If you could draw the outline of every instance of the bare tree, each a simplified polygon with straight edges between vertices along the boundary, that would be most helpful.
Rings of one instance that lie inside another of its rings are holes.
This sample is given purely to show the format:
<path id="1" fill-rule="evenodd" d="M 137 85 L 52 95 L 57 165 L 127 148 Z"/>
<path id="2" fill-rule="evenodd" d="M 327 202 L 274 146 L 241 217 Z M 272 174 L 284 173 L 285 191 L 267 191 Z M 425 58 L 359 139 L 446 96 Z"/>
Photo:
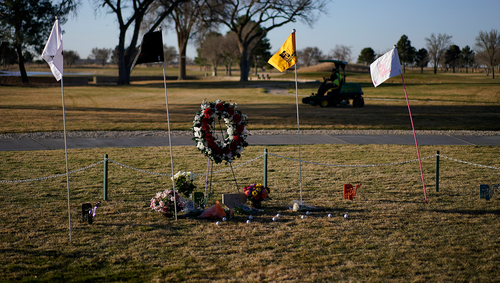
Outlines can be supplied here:
<path id="1" fill-rule="evenodd" d="M 71 50 L 66 50 L 68 51 L 64 51 L 63 57 L 65 62 L 67 63 L 71 69 L 72 64 L 76 63 L 74 62 L 80 59 L 78 52 Z"/>
<path id="2" fill-rule="evenodd" d="M 437 70 L 440 60 L 444 57 L 444 53 L 447 48 L 451 45 L 451 38 L 453 37 L 445 34 L 439 34 L 436 36 L 433 32 L 430 37 L 425 39 L 430 61 L 433 65 L 434 69 L 434 74 L 436 74 Z"/>
<path id="3" fill-rule="evenodd" d="M 217 33 L 208 33 L 205 38 L 201 44 L 201 51 L 203 58 L 206 58 L 212 65 L 212 75 L 217 77 L 217 70 L 218 64 L 223 60 L 222 51 L 222 47 L 224 39 L 223 36 Z"/>
<path id="4" fill-rule="evenodd" d="M 258 42 L 271 30 L 297 20 L 301 20 L 310 25 L 318 18 L 317 13 L 323 12 L 326 5 L 326 0 L 264 0 L 260 1 L 246 0 L 204 0 L 208 8 L 208 13 L 204 15 L 205 19 L 212 19 L 219 23 L 226 26 L 237 35 L 238 44 L 240 52 L 240 81 L 248 81 L 249 74 L 253 57 L 253 53 Z M 252 26 L 250 30 L 245 29 L 248 25 Z M 284 36 L 283 41 L 287 38 Z"/>
<path id="5" fill-rule="evenodd" d="M 91 50 L 91 55 L 90 53 L 89 58 L 97 60 L 102 66 L 105 66 L 112 53 L 112 49 L 108 49 L 104 48 L 101 49 L 96 47 Z"/>
<path id="6" fill-rule="evenodd" d="M 310 64 L 315 64 L 321 59 L 323 55 L 321 50 L 319 48 L 315 47 L 307 47 L 297 52 L 298 59 L 303 63 L 306 67 L 312 65 Z"/>
<path id="7" fill-rule="evenodd" d="M 493 80 L 495 75 L 494 69 L 500 62 L 500 34 L 497 30 L 493 29 L 489 32 L 480 31 L 478 36 L 476 37 L 476 41 L 477 59 L 482 62 L 483 62 L 491 69 L 492 73 Z"/>
<path id="8" fill-rule="evenodd" d="M 329 56 L 336 60 L 344 61 L 346 62 L 350 62 L 351 58 L 352 50 L 351 52 L 352 47 L 351 46 L 341 45 L 336 45 L 335 48 L 330 51 Z"/>
<path id="9" fill-rule="evenodd" d="M 118 50 L 118 46 L 116 46 L 111 55 L 111 62 L 118 65 L 119 63 Z"/>
<path id="10" fill-rule="evenodd" d="M 193 0 L 182 3 L 175 7 L 171 15 L 171 17 L 175 23 L 175 29 L 177 36 L 178 46 L 179 54 L 178 52 L 179 60 L 179 72 L 178 79 L 183 81 L 186 77 L 186 53 L 188 41 L 200 31 L 204 30 L 205 25 L 201 18 L 201 4 L 203 0 Z"/>
<path id="11" fill-rule="evenodd" d="M 226 34 L 222 46 L 222 56 L 224 57 L 226 69 L 226 75 L 231 76 L 232 76 L 231 68 L 234 60 L 238 57 L 239 53 L 238 43 L 237 41 L 236 34 L 231 31 Z"/>
<path id="12" fill-rule="evenodd" d="M 128 1 L 114 0 L 94 0 L 95 9 L 104 8 L 115 14 L 119 25 L 119 29 L 118 58 L 118 65 L 119 75 L 118 84 L 130 84 L 130 70 L 137 52 L 137 45 L 142 22 L 145 18 L 146 13 L 150 10 L 152 3 L 156 0 L 132 0 Z M 162 9 L 155 9 L 153 24 L 148 31 L 154 31 L 179 3 L 187 1 L 188 0 L 159 0 L 163 2 Z M 132 35 L 127 37 L 127 32 L 132 28 Z M 125 41 L 130 38 L 130 42 L 127 47 Z"/>
<path id="13" fill-rule="evenodd" d="M 165 43 L 163 48 L 164 52 L 164 59 L 167 65 L 173 61 L 178 55 L 176 50 L 175 47 L 171 46 L 167 46 Z"/>

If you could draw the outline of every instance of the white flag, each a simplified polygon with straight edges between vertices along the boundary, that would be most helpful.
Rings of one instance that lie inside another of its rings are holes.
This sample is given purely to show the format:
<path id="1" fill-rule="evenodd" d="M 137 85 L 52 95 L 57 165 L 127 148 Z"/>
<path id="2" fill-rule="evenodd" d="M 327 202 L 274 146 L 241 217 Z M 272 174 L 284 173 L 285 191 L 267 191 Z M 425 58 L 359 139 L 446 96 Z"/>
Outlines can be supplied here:
<path id="1" fill-rule="evenodd" d="M 396 48 L 393 49 L 380 57 L 370 65 L 370 72 L 373 84 L 376 87 L 381 84 L 388 79 L 395 76 L 403 74 L 402 72 L 398 55 Z"/>
<path id="2" fill-rule="evenodd" d="M 50 35 L 46 45 L 42 53 L 42 58 L 47 62 L 50 67 L 52 73 L 57 81 L 61 80 L 63 75 L 63 49 L 62 32 L 57 18 L 54 24 Z"/>

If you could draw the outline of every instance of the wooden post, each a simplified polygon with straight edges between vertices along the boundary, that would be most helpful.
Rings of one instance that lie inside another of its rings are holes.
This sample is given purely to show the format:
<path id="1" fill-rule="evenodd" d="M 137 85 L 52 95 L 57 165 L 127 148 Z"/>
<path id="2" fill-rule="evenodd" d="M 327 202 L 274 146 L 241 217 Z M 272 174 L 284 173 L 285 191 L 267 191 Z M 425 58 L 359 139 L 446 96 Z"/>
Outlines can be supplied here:
<path id="1" fill-rule="evenodd" d="M 437 150 L 436 163 L 436 192 L 440 191 L 439 190 L 439 156 L 440 152 L 438 151 Z"/>
<path id="2" fill-rule="evenodd" d="M 104 156 L 104 170 L 103 187 L 103 200 L 107 200 L 108 179 L 108 156 L 106 153 Z"/>
<path id="3" fill-rule="evenodd" d="M 268 154 L 267 156 L 268 151 L 266 147 L 264 150 L 264 155 L 263 172 L 263 186 L 266 187 L 267 187 L 267 160 Z"/>

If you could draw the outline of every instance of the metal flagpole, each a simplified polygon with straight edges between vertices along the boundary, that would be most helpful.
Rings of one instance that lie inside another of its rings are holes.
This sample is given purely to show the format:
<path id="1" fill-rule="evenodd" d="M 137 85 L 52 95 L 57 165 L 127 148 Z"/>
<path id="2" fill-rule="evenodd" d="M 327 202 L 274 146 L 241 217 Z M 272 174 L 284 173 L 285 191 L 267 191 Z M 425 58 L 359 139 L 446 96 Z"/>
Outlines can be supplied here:
<path id="1" fill-rule="evenodd" d="M 300 132 L 299 112 L 298 89 L 297 70 L 297 64 L 295 64 L 295 79 L 296 99 L 296 109 L 297 119 L 298 137 L 299 157 L 299 172 L 300 192 L 300 198 L 301 204 L 303 199 L 302 196 L 302 183 L 301 164 L 301 151 Z M 293 33 L 295 33 L 295 29 L 293 29 Z"/>
<path id="2" fill-rule="evenodd" d="M 425 184 L 422 166 L 421 161 L 417 139 L 414 127 L 414 125 L 411 112 L 408 98 L 403 75 L 401 72 L 401 76 L 404 88 L 405 95 L 409 113 L 410 119 L 414 137 L 415 145 L 416 147 L 419 164 L 423 186 L 425 202 L 427 203 L 427 198 Z"/>
<path id="3" fill-rule="evenodd" d="M 66 163 L 66 175 L 67 183 L 68 205 L 68 214 L 69 228 L 69 232 L 70 242 L 72 241 L 72 237 L 71 218 L 71 212 L 70 197 L 69 176 L 69 167 L 67 145 L 67 134 L 66 125 L 65 108 L 64 91 L 63 82 L 63 78 L 61 78 L 62 101 L 63 114 L 64 134 L 65 159 Z"/>
<path id="4" fill-rule="evenodd" d="M 171 165 L 172 182 L 174 198 L 174 204 L 175 218 L 177 221 L 177 201 L 175 187 L 174 172 L 173 157 L 172 150 L 171 133 L 169 115 L 168 99 L 167 92 L 166 78 L 165 71 L 165 60 L 163 63 L 163 70 L 164 84 L 166 103 L 167 120 L 168 128 L 168 136 L 170 153 Z"/>

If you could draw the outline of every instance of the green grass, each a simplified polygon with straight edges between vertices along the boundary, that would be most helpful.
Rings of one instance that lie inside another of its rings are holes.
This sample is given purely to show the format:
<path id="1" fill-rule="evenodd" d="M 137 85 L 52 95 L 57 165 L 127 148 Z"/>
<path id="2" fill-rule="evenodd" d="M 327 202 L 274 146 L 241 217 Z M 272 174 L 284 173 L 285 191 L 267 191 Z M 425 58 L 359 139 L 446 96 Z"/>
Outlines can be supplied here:
<path id="1" fill-rule="evenodd" d="M 269 155 L 268 178 L 272 200 L 264 203 L 265 211 L 255 216 L 252 224 L 245 224 L 246 217 L 241 214 L 217 227 L 215 221 L 191 219 L 167 219 L 149 208 L 148 203 L 155 193 L 169 187 L 170 178 L 137 172 L 110 162 L 108 201 L 103 202 L 92 225 L 81 222 L 80 204 L 102 200 L 102 164 L 70 176 L 72 227 L 72 243 L 69 239 L 66 184 L 65 177 L 24 183 L 0 184 L 1 225 L 0 230 L 0 281 L 45 282 L 63 281 L 80 282 L 126 281 L 251 282 L 274 281 L 304 282 L 333 281 L 408 282 L 444 282 L 448 281 L 495 282 L 500 278 L 497 232 L 500 228 L 497 194 L 490 202 L 478 198 L 478 184 L 498 184 L 497 171 L 441 159 L 439 192 L 435 192 L 435 158 L 423 160 L 428 201 L 426 205 L 417 163 L 378 167 L 333 167 L 302 163 L 303 199 L 307 203 L 321 209 L 302 220 L 299 213 L 288 211 L 292 201 L 300 198 L 297 162 Z M 302 145 L 302 160 L 345 165 L 380 164 L 415 159 L 415 147 L 394 145 Z M 170 173 L 170 158 L 165 147 L 117 148 L 70 150 L 70 171 L 100 161 L 106 152 L 112 160 L 140 169 L 161 173 Z M 2 180 L 35 178 L 64 172 L 64 151 L 0 152 Z M 498 167 L 499 148 L 474 146 L 421 146 L 422 157 L 432 155 L 439 149 L 443 155 L 476 163 Z M 193 147 L 174 147 L 174 169 L 202 173 L 206 170 L 206 159 Z M 262 158 L 234 169 L 239 187 L 262 180 Z M 237 191 L 230 170 L 213 175 L 211 204 L 223 194 Z M 363 184 L 353 201 L 342 200 L 342 187 L 344 183 Z M 271 146 L 268 152 L 297 159 L 297 146 Z M 262 154 L 263 147 L 252 146 L 243 151 L 243 158 L 234 162 L 235 167 Z M 196 179 L 197 191 L 204 191 L 204 175 Z M 270 218 L 278 213 L 283 215 L 277 223 Z M 224 165 L 215 165 L 214 171 L 229 168 Z M 342 217 L 345 212 L 350 216 L 346 219 Z"/>

